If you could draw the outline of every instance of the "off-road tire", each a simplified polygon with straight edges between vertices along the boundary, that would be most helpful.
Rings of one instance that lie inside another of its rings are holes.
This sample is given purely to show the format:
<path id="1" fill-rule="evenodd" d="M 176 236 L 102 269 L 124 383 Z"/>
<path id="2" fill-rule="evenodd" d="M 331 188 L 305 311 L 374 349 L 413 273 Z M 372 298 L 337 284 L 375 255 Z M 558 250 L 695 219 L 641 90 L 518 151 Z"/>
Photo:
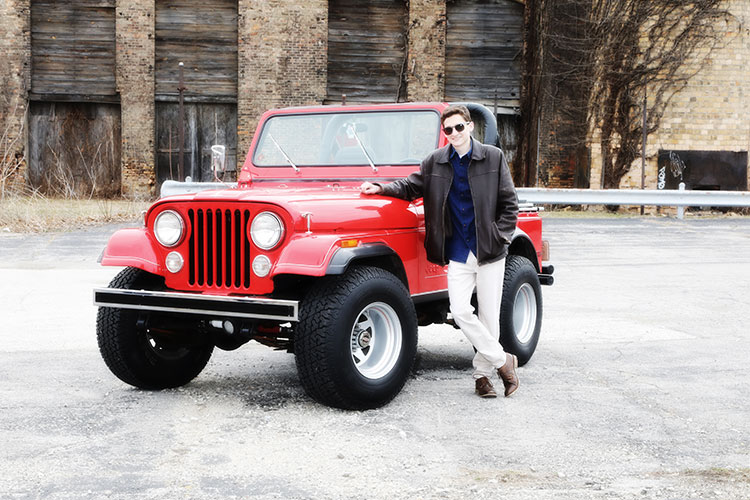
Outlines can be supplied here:
<path id="1" fill-rule="evenodd" d="M 518 358 L 519 366 L 527 363 L 532 356 L 539 340 L 542 318 L 542 299 L 541 288 L 536 269 L 532 263 L 527 258 L 517 255 L 507 255 L 500 315 L 500 341 L 505 351 L 515 354 Z"/>
<path id="2" fill-rule="evenodd" d="M 135 310 L 107 307 L 100 307 L 97 316 L 97 338 L 101 356 L 112 373 L 124 382 L 141 389 L 156 390 L 181 386 L 193 380 L 203 369 L 210 359 L 213 349 L 213 344 L 185 346 L 160 342 L 150 336 L 146 330 L 137 327 L 139 312 Z M 129 289 L 160 290 L 165 286 L 163 278 L 135 268 L 125 268 L 110 283 L 110 288 Z"/>
<path id="3" fill-rule="evenodd" d="M 400 391 L 408 378 L 415 359 L 417 343 L 417 321 L 414 306 L 406 287 L 395 275 L 380 268 L 362 266 L 350 268 L 344 275 L 324 277 L 308 291 L 300 305 L 299 318 L 295 333 L 295 358 L 301 383 L 307 393 L 318 402 L 338 408 L 360 410 L 380 407 L 392 400 Z M 362 362 L 361 335 L 367 331 L 368 325 L 372 341 L 367 354 L 373 356 Z M 369 361 L 377 361 L 379 355 L 381 362 L 369 365 Z"/>

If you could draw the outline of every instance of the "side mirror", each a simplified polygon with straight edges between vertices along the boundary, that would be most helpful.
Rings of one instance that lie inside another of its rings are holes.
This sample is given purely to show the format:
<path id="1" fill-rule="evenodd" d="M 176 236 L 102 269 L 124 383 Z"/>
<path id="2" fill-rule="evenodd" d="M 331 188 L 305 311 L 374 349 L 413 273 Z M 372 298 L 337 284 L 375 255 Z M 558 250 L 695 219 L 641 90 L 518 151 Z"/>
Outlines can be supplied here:
<path id="1" fill-rule="evenodd" d="M 211 145 L 211 168 L 214 174 L 221 174 L 225 172 L 226 166 L 226 162 L 225 145 Z"/>

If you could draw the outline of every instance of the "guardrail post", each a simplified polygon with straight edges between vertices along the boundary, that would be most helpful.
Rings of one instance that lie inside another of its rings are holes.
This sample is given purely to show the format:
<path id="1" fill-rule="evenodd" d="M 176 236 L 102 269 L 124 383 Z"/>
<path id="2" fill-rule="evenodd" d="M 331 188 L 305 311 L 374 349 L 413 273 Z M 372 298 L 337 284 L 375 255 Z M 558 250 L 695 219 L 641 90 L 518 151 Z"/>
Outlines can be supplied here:
<path id="1" fill-rule="evenodd" d="M 681 220 L 685 219 L 684 218 L 684 211 L 685 207 L 683 205 L 679 205 L 677 208 L 677 218 Z M 684 191 L 685 189 L 685 184 L 684 182 L 680 182 L 678 187 L 679 191 Z"/>

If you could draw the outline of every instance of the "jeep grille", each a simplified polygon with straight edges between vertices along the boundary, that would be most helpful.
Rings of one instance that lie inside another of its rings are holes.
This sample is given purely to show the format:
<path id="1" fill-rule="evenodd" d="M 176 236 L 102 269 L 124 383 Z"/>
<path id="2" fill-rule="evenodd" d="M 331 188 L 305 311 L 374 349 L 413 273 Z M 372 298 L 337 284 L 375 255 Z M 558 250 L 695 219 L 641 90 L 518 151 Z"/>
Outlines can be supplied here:
<path id="1" fill-rule="evenodd" d="M 189 209 L 188 216 L 192 229 L 189 241 L 189 284 L 194 286 L 224 288 L 250 288 L 250 245 L 246 230 L 250 215 L 249 210 L 231 209 Z"/>

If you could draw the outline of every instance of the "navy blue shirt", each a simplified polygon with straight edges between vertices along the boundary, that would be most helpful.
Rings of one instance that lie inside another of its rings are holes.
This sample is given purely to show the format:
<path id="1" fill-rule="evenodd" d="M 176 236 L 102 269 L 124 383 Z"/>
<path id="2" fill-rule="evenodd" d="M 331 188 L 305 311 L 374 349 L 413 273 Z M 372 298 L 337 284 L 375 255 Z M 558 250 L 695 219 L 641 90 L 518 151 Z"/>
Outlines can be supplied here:
<path id="1" fill-rule="evenodd" d="M 468 171 L 473 150 L 473 140 L 472 138 L 469 152 L 461 158 L 451 145 L 449 157 L 453 170 L 453 181 L 448 196 L 448 207 L 452 225 L 452 234 L 446 241 L 446 259 L 462 263 L 466 262 L 470 250 L 475 256 L 477 252 L 477 247 L 474 206 L 468 178 Z"/>

